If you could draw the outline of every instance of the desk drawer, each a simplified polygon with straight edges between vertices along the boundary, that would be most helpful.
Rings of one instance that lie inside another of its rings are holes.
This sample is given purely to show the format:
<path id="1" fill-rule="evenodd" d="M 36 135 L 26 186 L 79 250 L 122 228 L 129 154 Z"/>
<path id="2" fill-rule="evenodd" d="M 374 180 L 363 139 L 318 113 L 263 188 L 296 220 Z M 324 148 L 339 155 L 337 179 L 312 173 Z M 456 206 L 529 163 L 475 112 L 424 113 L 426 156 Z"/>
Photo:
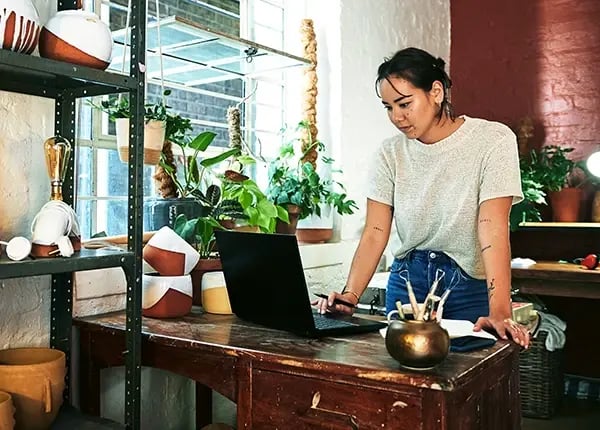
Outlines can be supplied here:
<path id="1" fill-rule="evenodd" d="M 324 429 L 336 430 L 357 429 L 389 429 L 400 430 L 405 429 L 416 430 L 421 429 L 421 398 L 418 389 L 412 395 L 405 392 L 382 391 L 353 384 L 326 381 L 311 377 L 304 377 L 269 371 L 254 370 L 252 380 L 252 413 L 253 429 L 269 429 L 294 430 L 309 429 L 313 430 Z"/>

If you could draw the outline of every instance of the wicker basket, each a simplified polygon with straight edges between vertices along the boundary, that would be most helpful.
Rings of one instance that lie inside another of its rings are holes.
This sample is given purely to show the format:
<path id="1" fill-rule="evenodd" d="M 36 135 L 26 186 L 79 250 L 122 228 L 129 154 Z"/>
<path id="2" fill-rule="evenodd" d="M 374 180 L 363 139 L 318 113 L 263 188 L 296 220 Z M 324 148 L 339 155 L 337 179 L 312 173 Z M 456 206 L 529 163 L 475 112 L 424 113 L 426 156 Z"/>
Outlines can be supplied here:
<path id="1" fill-rule="evenodd" d="M 521 351 L 519 362 L 522 416 L 540 418 L 552 418 L 561 402 L 564 390 L 564 383 L 562 363 L 562 350 L 548 351 L 545 347 L 545 343 L 548 333 L 544 331 L 539 331 L 536 337 L 531 339 L 529 349 Z"/>

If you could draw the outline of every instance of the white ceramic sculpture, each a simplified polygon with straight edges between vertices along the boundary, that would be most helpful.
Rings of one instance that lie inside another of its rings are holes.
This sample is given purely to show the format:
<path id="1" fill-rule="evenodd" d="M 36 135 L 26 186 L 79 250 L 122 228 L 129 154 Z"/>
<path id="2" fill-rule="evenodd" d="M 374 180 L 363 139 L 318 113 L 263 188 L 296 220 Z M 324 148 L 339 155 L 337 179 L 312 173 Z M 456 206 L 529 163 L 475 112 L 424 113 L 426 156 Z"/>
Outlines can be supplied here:
<path id="1" fill-rule="evenodd" d="M 0 0 L 0 48 L 22 53 L 31 54 L 37 46 L 40 33 L 40 21 L 38 13 L 33 3 L 29 0 L 23 0 L 19 1 L 11 0 Z"/>

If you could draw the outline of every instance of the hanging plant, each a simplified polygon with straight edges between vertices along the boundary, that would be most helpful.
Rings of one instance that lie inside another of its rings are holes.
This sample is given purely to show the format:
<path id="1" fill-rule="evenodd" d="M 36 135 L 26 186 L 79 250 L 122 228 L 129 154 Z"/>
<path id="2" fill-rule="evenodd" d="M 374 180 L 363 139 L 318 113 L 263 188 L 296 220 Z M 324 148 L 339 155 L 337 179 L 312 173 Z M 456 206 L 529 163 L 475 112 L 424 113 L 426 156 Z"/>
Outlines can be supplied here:
<path id="1" fill-rule="evenodd" d="M 304 57 L 311 63 L 304 69 L 304 88 L 303 115 L 304 121 L 308 126 L 304 128 L 302 140 L 302 152 L 304 155 L 302 161 L 310 163 L 316 170 L 316 162 L 318 155 L 317 149 L 312 144 L 317 141 L 318 130 L 316 124 L 316 116 L 317 82 L 318 82 L 316 70 L 317 62 L 317 45 L 312 19 L 303 19 L 301 26 L 301 39 L 303 47 Z"/>

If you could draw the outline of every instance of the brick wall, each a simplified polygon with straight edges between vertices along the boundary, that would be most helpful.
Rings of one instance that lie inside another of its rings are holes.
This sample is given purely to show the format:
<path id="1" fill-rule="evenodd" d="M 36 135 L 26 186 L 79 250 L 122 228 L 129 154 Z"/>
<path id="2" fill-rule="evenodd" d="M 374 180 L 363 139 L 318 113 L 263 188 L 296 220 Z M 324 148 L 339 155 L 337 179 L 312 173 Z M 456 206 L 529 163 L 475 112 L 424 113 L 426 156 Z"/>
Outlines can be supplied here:
<path id="1" fill-rule="evenodd" d="M 453 98 L 457 111 L 501 121 L 513 126 L 525 115 L 533 116 L 536 126 L 535 144 L 554 144 L 576 147 L 575 158 L 582 158 L 600 147 L 600 100 L 597 96 L 600 91 L 600 25 L 600 3 L 596 0 L 531 0 L 524 2 L 520 0 L 506 0 L 502 2 L 487 2 L 484 8 L 478 0 L 464 0 L 459 2 L 451 2 L 451 72 L 455 87 Z"/>
<path id="2" fill-rule="evenodd" d="M 200 6 L 192 0 L 161 0 L 159 4 L 161 17 L 176 16 L 201 24 L 217 31 L 233 35 L 239 35 L 239 18 Z M 226 122 L 226 111 L 232 102 L 214 97 L 177 90 L 172 90 L 167 101 L 173 111 L 191 119 L 199 119 L 207 121 Z M 203 85 L 196 87 L 209 91 L 242 97 L 245 88 L 241 79 Z M 203 0 L 203 2 L 239 16 L 239 0 Z M 228 146 L 228 134 L 225 128 L 210 128 L 195 126 L 193 132 L 198 133 L 208 129 L 217 133 L 213 146 Z M 126 16 L 125 12 L 114 10 L 111 14 L 111 28 L 116 29 L 124 28 L 126 21 Z M 161 88 L 155 85 L 148 85 L 146 98 L 149 103 L 160 101 Z M 148 6 L 149 15 L 155 16 L 156 7 L 154 1 L 149 1 Z M 127 0 L 115 0 L 116 4 L 127 5 Z"/>

